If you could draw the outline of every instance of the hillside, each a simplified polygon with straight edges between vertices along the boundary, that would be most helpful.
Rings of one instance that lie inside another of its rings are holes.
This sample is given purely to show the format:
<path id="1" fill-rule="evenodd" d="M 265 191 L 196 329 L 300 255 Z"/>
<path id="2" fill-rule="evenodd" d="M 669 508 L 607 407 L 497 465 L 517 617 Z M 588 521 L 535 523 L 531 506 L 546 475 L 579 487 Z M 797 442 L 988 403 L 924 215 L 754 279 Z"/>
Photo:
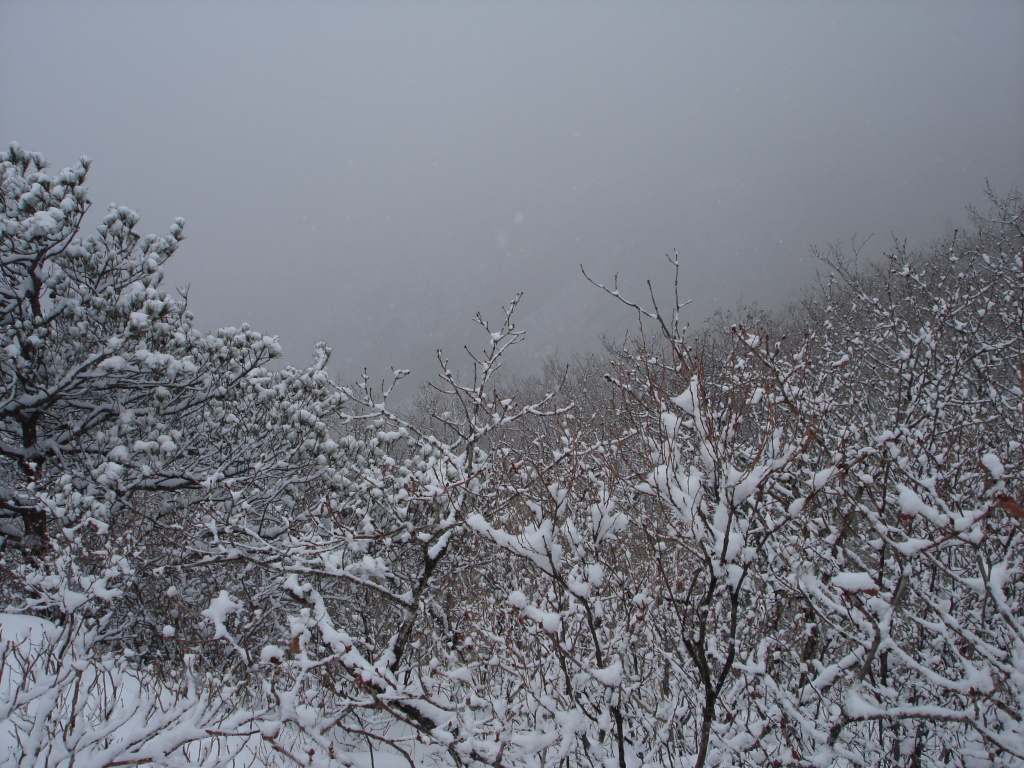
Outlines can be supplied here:
<path id="1" fill-rule="evenodd" d="M 180 219 L 166 236 L 139 236 L 135 212 L 112 206 L 97 235 L 81 237 L 88 162 L 55 173 L 15 144 L 2 156 L 0 510 L 1 744 L 24 766 L 351 764 L 374 760 L 474 766 L 865 766 L 1015 766 L 1024 761 L 1023 423 L 1024 419 L 1024 197 L 989 193 L 991 208 L 924 254 L 894 250 L 883 264 L 861 264 L 837 248 L 822 253 L 822 275 L 781 314 L 747 311 L 692 332 L 680 325 L 680 266 L 669 259 L 677 300 L 669 307 L 604 286 L 609 305 L 637 315 L 634 333 L 597 355 L 549 365 L 544 378 L 503 379 L 502 358 L 521 338 L 514 299 L 493 322 L 481 316 L 468 376 L 455 374 L 442 354 L 436 387 L 423 393 L 413 414 L 391 409 L 388 387 L 332 381 L 323 346 L 309 369 L 273 368 L 277 341 L 245 326 L 208 333 L 195 328 L 184 298 L 165 291 L 162 270 L 184 235 Z"/>

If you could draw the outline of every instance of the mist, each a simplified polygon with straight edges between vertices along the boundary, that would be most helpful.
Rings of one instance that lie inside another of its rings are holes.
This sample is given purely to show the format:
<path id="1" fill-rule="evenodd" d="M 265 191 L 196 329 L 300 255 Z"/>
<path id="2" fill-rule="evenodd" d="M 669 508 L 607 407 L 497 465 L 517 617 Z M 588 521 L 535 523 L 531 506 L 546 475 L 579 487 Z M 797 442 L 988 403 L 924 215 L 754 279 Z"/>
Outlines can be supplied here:
<path id="1" fill-rule="evenodd" d="M 918 248 L 967 221 L 966 205 L 982 205 L 985 182 L 1002 192 L 1024 180 L 1024 4 L 1014 2 L 742 3 L 422 2 L 342 3 L 25 3 L 0 2 L 0 141 L 17 141 L 62 168 L 84 153 L 95 161 L 89 178 L 96 217 L 114 200 L 140 212 L 143 231 L 164 232 L 176 216 L 185 217 L 188 240 L 168 267 L 168 282 L 186 290 L 199 326 L 247 324 L 281 338 L 288 363 L 306 364 L 318 339 L 333 347 L 332 372 L 344 379 L 385 376 L 390 367 L 412 368 L 420 381 L 433 372 L 438 347 L 457 357 L 463 344 L 480 344 L 471 320 L 477 311 L 496 318 L 503 303 L 522 290 L 519 325 L 528 335 L 512 360 L 519 372 L 534 372 L 545 358 L 599 348 L 601 336 L 621 333 L 634 319 L 584 280 L 580 269 L 640 296 L 649 277 L 660 287 L 670 276 L 664 254 L 679 250 L 688 317 L 697 326 L 716 309 L 753 301 L 770 308 L 788 300 L 820 269 L 809 246 L 867 241 L 862 256 L 875 259 L 898 239 Z"/>

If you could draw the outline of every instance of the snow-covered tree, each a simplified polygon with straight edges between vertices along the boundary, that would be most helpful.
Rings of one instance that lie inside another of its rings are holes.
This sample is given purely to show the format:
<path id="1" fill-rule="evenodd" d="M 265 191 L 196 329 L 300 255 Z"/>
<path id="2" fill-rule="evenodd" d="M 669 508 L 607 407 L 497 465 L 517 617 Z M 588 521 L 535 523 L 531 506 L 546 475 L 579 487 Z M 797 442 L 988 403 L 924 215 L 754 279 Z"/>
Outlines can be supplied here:
<path id="1" fill-rule="evenodd" d="M 91 767 L 146 764 L 182 768 L 220 768 L 254 761 L 266 748 L 253 725 L 257 715 L 239 704 L 237 690 L 185 665 L 172 677 L 133 665 L 130 653 L 97 652 L 97 631 L 78 618 L 60 625 L 28 615 L 0 614 L 0 745 L 6 765 L 28 768 Z"/>
<path id="2" fill-rule="evenodd" d="M 242 528 L 268 540 L 280 534 L 292 517 L 307 515 L 332 456 L 339 450 L 325 423 L 340 397 L 326 374 L 328 350 L 320 348 L 310 369 L 265 367 L 279 352 L 277 341 L 244 327 L 205 333 L 195 328 L 184 298 L 164 291 L 162 267 L 183 238 L 180 219 L 164 237 L 138 235 L 136 214 L 122 207 L 111 207 L 92 237 L 79 234 L 90 203 L 85 188 L 88 160 L 52 174 L 42 157 L 13 145 L 0 158 L 0 560 L 0 596 L 9 621 L 51 621 L 54 629 L 41 644 L 1 643 L 5 657 L 1 708 L 24 765 L 117 764 L 138 761 L 165 764 L 227 764 L 246 736 L 219 745 L 215 731 L 228 733 L 249 719 L 245 702 L 259 703 L 259 690 L 246 688 L 248 657 L 219 638 L 234 605 L 260 605 L 260 574 L 238 566 L 218 548 L 221 531 Z M 254 625 L 269 633 L 278 625 L 255 614 Z"/>
<path id="3" fill-rule="evenodd" d="M 3 335 L 0 356 L 0 511 L 7 557 L 13 558 L 12 543 L 29 557 L 28 571 L 45 572 L 53 555 L 72 545 L 137 556 L 152 569 L 171 563 L 179 550 L 193 548 L 194 541 L 182 542 L 180 533 L 196 520 L 230 508 L 266 533 L 293 504 L 304 482 L 319 474 L 334 448 L 322 419 L 336 401 L 325 376 L 326 349 L 309 371 L 268 371 L 264 365 L 280 353 L 277 341 L 244 327 L 207 334 L 195 329 L 184 299 L 164 292 L 162 267 L 181 242 L 183 221 L 177 220 L 166 237 L 136 234 L 137 215 L 124 207 L 111 207 L 93 236 L 79 236 L 89 204 L 85 183 L 89 160 L 50 174 L 43 158 L 12 144 L 0 160 L 0 331 Z M 23 597 L 42 599 L 39 589 L 50 580 L 22 580 Z"/>
<path id="4" fill-rule="evenodd" d="M 837 760 L 943 765 L 1013 765 L 1024 759 L 1022 669 L 1022 594 L 1013 577 L 1022 565 L 1021 453 L 1024 334 L 1024 257 L 1019 194 L 1003 200 L 992 197 L 995 218 L 979 221 L 979 234 L 965 239 L 959 232 L 927 257 L 911 258 L 899 247 L 882 268 L 855 270 L 834 251 L 829 260 L 840 283 L 822 295 L 816 370 L 832 401 L 821 431 L 837 471 L 829 484 L 829 504 L 814 520 L 821 533 L 802 548 L 810 557 L 797 583 L 807 599 L 818 648 L 805 686 L 792 694 L 792 716 L 804 721 L 816 750 Z"/>

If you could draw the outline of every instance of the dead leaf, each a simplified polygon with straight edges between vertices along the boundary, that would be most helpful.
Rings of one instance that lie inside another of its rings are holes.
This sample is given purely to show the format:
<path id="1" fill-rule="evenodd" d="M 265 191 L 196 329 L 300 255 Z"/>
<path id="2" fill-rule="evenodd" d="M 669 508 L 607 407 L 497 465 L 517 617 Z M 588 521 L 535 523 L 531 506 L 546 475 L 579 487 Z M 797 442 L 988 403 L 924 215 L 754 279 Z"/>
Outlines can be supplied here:
<path id="1" fill-rule="evenodd" d="M 1018 502 L 1008 495 L 999 495 L 997 498 L 997 505 L 1003 509 L 1007 514 L 1017 519 L 1024 519 L 1024 508 Z"/>

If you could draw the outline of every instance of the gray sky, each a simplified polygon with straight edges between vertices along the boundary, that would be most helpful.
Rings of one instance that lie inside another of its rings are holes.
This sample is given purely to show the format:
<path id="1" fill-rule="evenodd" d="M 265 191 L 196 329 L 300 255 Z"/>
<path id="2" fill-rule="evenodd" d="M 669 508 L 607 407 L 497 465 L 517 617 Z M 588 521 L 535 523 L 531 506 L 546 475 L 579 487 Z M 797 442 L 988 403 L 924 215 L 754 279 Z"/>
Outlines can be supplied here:
<path id="1" fill-rule="evenodd" d="M 667 279 L 663 254 L 678 248 L 695 320 L 741 299 L 769 306 L 789 296 L 814 273 L 808 245 L 873 235 L 866 254 L 889 247 L 892 232 L 920 245 L 965 222 L 964 206 L 980 202 L 986 177 L 999 190 L 1024 184 L 1024 2 L 637 2 L 60 3 L 0 1 L 0 142 L 15 140 L 64 167 L 84 153 L 94 159 L 90 184 L 96 212 L 113 200 L 140 211 L 144 231 L 164 232 L 176 215 L 186 217 L 188 239 L 167 272 L 172 285 L 191 284 L 190 303 L 203 327 L 246 323 L 282 338 L 289 362 L 305 364 L 318 338 L 335 348 L 334 372 L 351 379 L 367 365 L 378 378 L 392 365 L 430 372 L 435 348 L 480 344 L 470 319 L 478 309 L 493 317 L 516 291 L 525 291 L 520 320 L 529 337 L 516 356 L 525 370 L 551 352 L 583 350 L 631 319 L 581 278 L 579 267 L 639 291 L 645 278 Z"/>

